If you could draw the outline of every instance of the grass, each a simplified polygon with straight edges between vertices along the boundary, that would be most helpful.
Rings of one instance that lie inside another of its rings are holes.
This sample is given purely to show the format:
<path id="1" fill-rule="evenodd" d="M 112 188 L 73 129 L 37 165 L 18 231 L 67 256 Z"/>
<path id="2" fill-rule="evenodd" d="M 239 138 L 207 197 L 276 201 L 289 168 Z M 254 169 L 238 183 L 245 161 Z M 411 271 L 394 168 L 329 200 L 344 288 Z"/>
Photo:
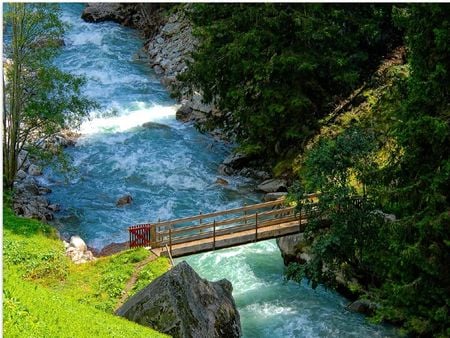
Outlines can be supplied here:
<path id="1" fill-rule="evenodd" d="M 140 262 L 148 257 L 149 252 L 144 249 L 129 250 L 112 256 L 102 258 L 90 263 L 75 265 L 65 256 L 63 243 L 57 238 L 55 230 L 49 226 L 40 222 L 15 216 L 10 208 L 6 206 L 3 210 L 4 226 L 3 258 L 4 268 L 4 337 L 67 337 L 71 336 L 90 337 L 94 336 L 105 337 L 167 337 L 151 329 L 127 321 L 111 314 L 121 295 L 135 268 Z M 145 287 L 151 281 L 169 269 L 169 261 L 165 258 L 158 258 L 145 266 L 140 272 L 136 283 L 133 289 L 134 293 Z"/>

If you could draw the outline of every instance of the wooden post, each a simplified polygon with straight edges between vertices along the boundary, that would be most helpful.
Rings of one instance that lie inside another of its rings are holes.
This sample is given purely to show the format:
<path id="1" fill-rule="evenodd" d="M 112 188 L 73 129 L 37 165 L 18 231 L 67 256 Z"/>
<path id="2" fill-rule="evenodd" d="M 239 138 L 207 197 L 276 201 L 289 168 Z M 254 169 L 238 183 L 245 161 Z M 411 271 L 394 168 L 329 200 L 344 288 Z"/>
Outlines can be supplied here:
<path id="1" fill-rule="evenodd" d="M 132 241 L 131 231 L 132 227 L 129 227 L 129 247 L 131 250 L 131 239 Z"/>
<path id="2" fill-rule="evenodd" d="M 302 229 L 302 208 L 300 208 L 299 217 L 299 233 L 301 233 Z"/>
<path id="3" fill-rule="evenodd" d="M 255 243 L 258 239 L 258 214 L 256 211 L 255 216 Z"/>
<path id="4" fill-rule="evenodd" d="M 148 225 L 150 228 L 150 247 L 152 248 L 156 248 L 157 246 L 157 240 L 156 235 L 157 237 L 156 225 L 152 224 Z"/>
<path id="5" fill-rule="evenodd" d="M 216 222 L 214 218 L 213 225 L 213 250 L 215 250 L 216 232 Z"/>
<path id="6" fill-rule="evenodd" d="M 199 225 L 203 224 L 202 223 L 202 218 L 200 218 L 199 221 Z M 202 212 L 199 212 L 200 217 L 202 214 Z"/>
<path id="7" fill-rule="evenodd" d="M 247 210 L 244 210 L 244 217 L 248 216 L 247 215 Z M 245 217 L 244 224 L 247 224 L 247 220 Z M 247 205 L 247 203 L 244 203 L 244 207 L 248 206 Z"/>
<path id="8" fill-rule="evenodd" d="M 172 230 L 172 226 L 170 226 L 169 231 L 169 242 L 170 254 L 171 256 L 172 250 L 172 240 L 171 236 Z"/>

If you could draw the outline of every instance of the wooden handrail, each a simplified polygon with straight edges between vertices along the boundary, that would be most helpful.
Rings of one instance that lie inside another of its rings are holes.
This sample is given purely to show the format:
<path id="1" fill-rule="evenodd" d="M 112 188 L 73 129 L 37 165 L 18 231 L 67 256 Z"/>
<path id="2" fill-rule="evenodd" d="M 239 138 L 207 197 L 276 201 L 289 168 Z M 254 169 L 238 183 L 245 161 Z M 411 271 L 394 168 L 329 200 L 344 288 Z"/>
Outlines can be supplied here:
<path id="1" fill-rule="evenodd" d="M 149 237 L 144 238 L 154 248 L 168 246 L 170 252 L 174 244 L 191 242 L 201 239 L 212 239 L 212 245 L 214 250 L 215 246 L 216 236 L 231 234 L 252 229 L 255 229 L 255 241 L 259 240 L 259 232 L 267 227 L 284 223 L 288 223 L 299 220 L 299 231 L 301 230 L 303 214 L 299 215 L 295 211 L 296 207 L 285 204 L 285 199 L 284 197 L 274 201 L 265 202 L 238 208 L 204 214 L 200 213 L 195 216 L 182 218 L 150 224 L 140 224 L 129 227 L 130 235 L 130 244 L 132 241 L 131 232 L 137 233 L 136 245 L 140 246 L 137 241 L 144 235 Z M 311 200 L 319 196 L 316 194 L 305 195 L 305 199 Z M 267 208 L 273 208 L 268 211 Z M 196 223 L 191 223 L 195 221 L 199 221 Z"/>
<path id="2" fill-rule="evenodd" d="M 249 215 L 220 221 L 213 221 L 213 222 L 200 225 L 194 226 L 185 227 L 172 230 L 172 235 L 173 235 L 185 232 L 189 232 L 195 230 L 201 230 L 213 227 L 214 222 L 216 227 L 226 225 L 237 223 L 254 219 L 254 213 Z M 287 207 L 289 208 L 272 210 L 258 213 L 258 217 L 262 217 L 267 216 L 280 214 L 293 211 L 296 207 Z M 169 230 L 165 230 L 161 231 L 157 231 L 159 235 L 165 235 L 169 234 Z M 243 224 L 237 224 L 238 227 Z"/>
<path id="3" fill-rule="evenodd" d="M 158 223 L 158 226 L 162 226 L 173 225 L 193 221 L 221 216 L 240 212 L 259 209 L 273 206 L 280 205 L 284 202 L 284 199 L 279 199 L 279 200 L 261 203 L 242 207 L 238 208 L 221 211 L 203 214 L 198 215 L 184 218 L 181 218 L 173 220 L 165 221 Z"/>

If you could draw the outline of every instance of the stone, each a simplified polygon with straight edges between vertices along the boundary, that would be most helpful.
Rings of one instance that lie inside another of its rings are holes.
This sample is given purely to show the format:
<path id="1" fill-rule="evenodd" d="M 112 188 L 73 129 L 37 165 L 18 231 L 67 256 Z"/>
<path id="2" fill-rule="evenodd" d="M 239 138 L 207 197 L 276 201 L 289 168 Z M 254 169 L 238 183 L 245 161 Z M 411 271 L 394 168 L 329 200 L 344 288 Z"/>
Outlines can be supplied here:
<path id="1" fill-rule="evenodd" d="M 133 199 L 131 195 L 127 194 L 119 198 L 116 203 L 116 206 L 123 206 L 132 203 Z"/>
<path id="2" fill-rule="evenodd" d="M 162 129 L 169 130 L 170 128 L 170 126 L 163 124 L 155 122 L 147 122 L 143 124 L 142 127 L 149 129 Z"/>
<path id="3" fill-rule="evenodd" d="M 142 325 L 151 327 L 161 332 L 177 337 L 240 337 L 242 334 L 239 315 L 232 294 L 232 286 L 230 282 L 224 279 L 217 282 L 210 282 L 201 278 L 187 263 L 183 261 L 155 280 L 142 290 L 132 297 L 121 307 L 117 310 L 116 314 Z"/>
<path id="4" fill-rule="evenodd" d="M 109 256 L 122 251 L 130 249 L 129 248 L 129 242 L 123 242 L 119 243 L 113 243 L 109 244 L 103 248 L 102 249 L 98 255 L 99 256 Z"/>
<path id="5" fill-rule="evenodd" d="M 242 153 L 236 152 L 238 153 L 233 153 L 226 157 L 222 163 L 226 166 L 230 167 L 233 169 L 240 169 L 244 167 L 249 164 L 251 159 L 248 155 Z"/>
<path id="6" fill-rule="evenodd" d="M 304 241 L 304 233 L 295 234 L 281 237 L 280 237 L 275 240 L 280 250 L 285 266 L 292 262 L 297 262 L 297 256 L 299 253 L 299 243 Z"/>
<path id="7" fill-rule="evenodd" d="M 193 110 L 197 110 L 206 113 L 210 113 L 214 108 L 214 106 L 212 104 L 206 103 L 203 102 L 203 96 L 199 93 L 195 92 L 191 99 L 191 106 Z"/>
<path id="8" fill-rule="evenodd" d="M 164 73 L 164 69 L 159 65 L 155 65 L 153 68 L 154 72 L 158 75 L 160 75 Z"/>
<path id="9" fill-rule="evenodd" d="M 264 199 L 265 202 L 274 201 L 284 197 L 287 195 L 287 192 L 272 192 L 274 193 L 269 193 L 265 194 Z"/>
<path id="10" fill-rule="evenodd" d="M 230 167 L 223 164 L 220 164 L 218 167 L 218 173 L 221 175 L 232 175 L 234 172 L 234 170 Z"/>
<path id="11" fill-rule="evenodd" d="M 224 185 L 225 186 L 229 184 L 230 183 L 226 180 L 222 178 L 219 177 L 217 178 L 215 183 L 220 185 Z"/>
<path id="12" fill-rule="evenodd" d="M 190 116 L 192 112 L 192 108 L 186 104 L 182 104 L 180 108 L 176 110 L 176 118 L 177 120 L 186 121 L 190 119 Z"/>
<path id="13" fill-rule="evenodd" d="M 34 180 L 29 180 L 28 177 L 25 179 L 16 186 L 16 190 L 18 194 L 39 195 L 39 188 L 37 184 L 36 184 Z"/>
<path id="14" fill-rule="evenodd" d="M 39 194 L 41 195 L 45 195 L 52 192 L 52 190 L 50 188 L 46 187 L 39 187 L 38 190 L 39 190 Z"/>
<path id="15" fill-rule="evenodd" d="M 267 193 L 278 192 L 287 192 L 287 182 L 283 179 L 270 179 L 263 182 L 257 186 L 257 190 L 260 191 Z"/>
<path id="16" fill-rule="evenodd" d="M 48 205 L 48 209 L 54 212 L 57 212 L 61 210 L 61 208 L 59 204 L 56 203 Z"/>
<path id="17" fill-rule="evenodd" d="M 78 251 L 83 252 L 87 251 L 87 248 L 86 244 L 82 238 L 78 236 L 72 236 L 70 239 L 70 247 L 71 247 Z"/>
<path id="18" fill-rule="evenodd" d="M 82 13 L 81 18 L 87 22 L 93 22 L 95 23 L 112 20 L 113 21 L 119 21 L 124 19 L 119 17 L 118 12 L 121 7 L 119 3 L 89 3 L 85 8 Z"/>
<path id="19" fill-rule="evenodd" d="M 22 180 L 26 178 L 27 177 L 27 173 L 23 170 L 18 170 L 18 171 L 16 175 L 17 179 Z"/>
<path id="20" fill-rule="evenodd" d="M 366 315 L 372 315 L 375 311 L 377 307 L 378 306 L 374 303 L 366 299 L 359 299 L 347 305 L 347 309 L 354 312 L 360 313 Z"/>
<path id="21" fill-rule="evenodd" d="M 372 213 L 379 216 L 383 218 L 385 222 L 392 222 L 396 221 L 396 216 L 393 214 L 389 214 L 382 212 L 384 211 L 378 210 L 373 210 Z"/>
<path id="22" fill-rule="evenodd" d="M 42 169 L 38 166 L 34 164 L 31 164 L 28 169 L 28 174 L 32 176 L 38 176 L 42 175 Z"/>

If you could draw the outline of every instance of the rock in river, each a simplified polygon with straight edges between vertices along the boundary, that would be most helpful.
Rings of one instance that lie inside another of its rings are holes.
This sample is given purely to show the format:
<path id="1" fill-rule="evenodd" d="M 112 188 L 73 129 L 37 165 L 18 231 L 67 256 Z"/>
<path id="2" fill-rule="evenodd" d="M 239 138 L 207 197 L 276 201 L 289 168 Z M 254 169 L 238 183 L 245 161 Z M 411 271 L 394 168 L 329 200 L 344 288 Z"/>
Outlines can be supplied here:
<path id="1" fill-rule="evenodd" d="M 258 190 L 266 193 L 281 192 L 286 192 L 287 190 L 287 183 L 285 180 L 281 179 L 270 179 L 263 182 L 259 185 L 257 187 Z"/>
<path id="2" fill-rule="evenodd" d="M 132 199 L 131 195 L 127 194 L 119 198 L 116 203 L 116 206 L 123 206 L 129 204 L 133 201 L 133 197 Z"/>
<path id="3" fill-rule="evenodd" d="M 158 278 L 138 293 L 129 299 L 122 307 L 117 310 L 117 314 L 142 325 L 149 326 L 161 332 L 177 337 L 241 337 L 240 317 L 232 295 L 232 286 L 230 282 L 224 279 L 217 282 L 210 282 L 199 277 L 197 273 L 185 262 L 181 262 L 172 269 Z"/>

